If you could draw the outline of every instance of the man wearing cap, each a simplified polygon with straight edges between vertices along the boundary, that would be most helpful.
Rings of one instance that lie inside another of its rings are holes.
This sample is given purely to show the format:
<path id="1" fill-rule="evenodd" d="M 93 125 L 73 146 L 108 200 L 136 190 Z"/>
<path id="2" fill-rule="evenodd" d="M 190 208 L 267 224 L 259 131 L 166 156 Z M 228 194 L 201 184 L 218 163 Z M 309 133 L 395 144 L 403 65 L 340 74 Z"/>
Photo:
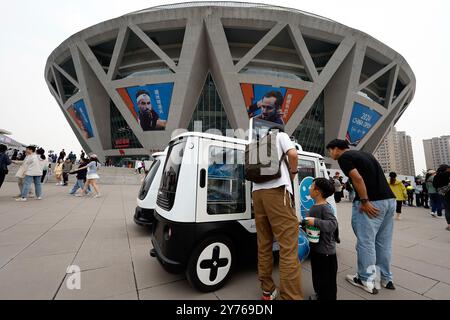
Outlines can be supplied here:
<path id="1" fill-rule="evenodd" d="M 160 120 L 158 113 L 153 110 L 149 93 L 145 90 L 141 90 L 137 92 L 136 97 L 137 104 L 139 108 L 138 120 L 144 132 L 145 131 L 164 130 L 166 125 L 166 121 Z"/>

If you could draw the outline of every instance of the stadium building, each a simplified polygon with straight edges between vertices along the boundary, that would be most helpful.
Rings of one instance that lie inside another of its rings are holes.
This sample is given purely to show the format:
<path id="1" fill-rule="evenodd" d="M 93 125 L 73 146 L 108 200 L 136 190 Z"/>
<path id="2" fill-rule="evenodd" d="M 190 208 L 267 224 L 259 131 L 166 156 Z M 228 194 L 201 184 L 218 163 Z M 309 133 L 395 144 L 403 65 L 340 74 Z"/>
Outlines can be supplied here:
<path id="1" fill-rule="evenodd" d="M 416 84 L 415 77 L 409 65 L 400 54 L 367 34 L 323 17 L 293 9 L 261 4 L 225 2 L 196 2 L 161 6 L 132 13 L 95 25 L 72 36 L 55 49 L 48 59 L 45 71 L 45 77 L 48 87 L 84 149 L 88 152 L 95 152 L 103 160 L 110 159 L 114 164 L 124 159 L 142 159 L 155 151 L 164 150 L 175 129 L 201 130 L 216 129 L 225 134 L 227 129 L 248 129 L 249 117 L 260 115 L 262 105 L 270 104 L 276 108 L 287 133 L 295 137 L 305 150 L 324 154 L 325 143 L 337 137 L 346 139 L 358 149 L 374 152 L 389 130 L 399 119 L 413 98 Z"/>

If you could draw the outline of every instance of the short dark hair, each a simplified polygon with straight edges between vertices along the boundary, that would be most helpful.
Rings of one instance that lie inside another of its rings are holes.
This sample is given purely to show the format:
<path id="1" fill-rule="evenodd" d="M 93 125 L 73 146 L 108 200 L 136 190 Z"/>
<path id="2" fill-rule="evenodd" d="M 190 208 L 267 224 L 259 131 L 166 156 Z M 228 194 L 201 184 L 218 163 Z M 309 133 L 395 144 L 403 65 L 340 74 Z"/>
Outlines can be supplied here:
<path id="1" fill-rule="evenodd" d="M 436 169 L 436 173 L 442 173 L 446 171 L 450 168 L 450 166 L 446 164 L 441 164 L 437 170 Z"/>
<path id="2" fill-rule="evenodd" d="M 37 149 L 36 153 L 41 156 L 41 159 L 44 160 L 46 159 L 45 154 L 45 150 L 42 148 L 38 148 L 40 149 Z"/>
<path id="3" fill-rule="evenodd" d="M 390 178 L 396 178 L 397 176 L 398 175 L 394 172 L 390 172 L 389 175 Z"/>
<path id="4" fill-rule="evenodd" d="M 282 107 L 284 100 L 284 99 L 280 91 L 268 91 L 264 96 L 264 98 L 269 98 L 273 97 L 276 98 L 275 105 L 278 109 Z"/>
<path id="5" fill-rule="evenodd" d="M 327 144 L 326 149 L 332 149 L 337 148 L 341 150 L 345 150 L 350 148 L 349 146 L 349 142 L 345 140 L 338 139 L 334 139 Z"/>
<path id="6" fill-rule="evenodd" d="M 26 149 L 33 151 L 31 152 L 36 152 L 36 146 L 35 146 L 29 145 L 31 146 L 27 146 Z"/>
<path id="7" fill-rule="evenodd" d="M 4 152 L 8 150 L 7 146 L 3 144 L 0 144 L 0 152 Z"/>
<path id="8" fill-rule="evenodd" d="M 335 188 L 333 184 L 327 179 L 323 178 L 317 178 L 313 180 L 313 181 L 315 185 L 316 189 L 320 190 L 319 191 L 325 199 L 331 196 L 335 193 Z"/>

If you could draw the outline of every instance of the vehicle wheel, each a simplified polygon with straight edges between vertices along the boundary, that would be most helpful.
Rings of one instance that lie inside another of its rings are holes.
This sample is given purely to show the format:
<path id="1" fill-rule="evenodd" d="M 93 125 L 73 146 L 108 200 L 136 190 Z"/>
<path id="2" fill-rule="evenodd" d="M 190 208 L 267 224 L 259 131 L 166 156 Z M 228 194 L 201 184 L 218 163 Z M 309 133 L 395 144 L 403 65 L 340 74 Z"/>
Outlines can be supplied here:
<path id="1" fill-rule="evenodd" d="M 202 241 L 195 249 L 188 263 L 186 274 L 187 279 L 191 286 L 202 292 L 209 292 L 216 291 L 224 285 L 228 279 L 235 261 L 235 255 L 232 243 L 226 236 L 213 236 Z"/>

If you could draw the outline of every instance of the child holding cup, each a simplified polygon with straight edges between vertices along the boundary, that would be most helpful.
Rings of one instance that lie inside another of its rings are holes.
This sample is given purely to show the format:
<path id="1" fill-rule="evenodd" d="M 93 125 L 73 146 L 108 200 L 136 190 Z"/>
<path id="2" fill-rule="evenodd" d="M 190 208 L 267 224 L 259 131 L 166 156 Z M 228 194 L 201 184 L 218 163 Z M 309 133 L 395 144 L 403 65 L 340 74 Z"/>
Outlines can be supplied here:
<path id="1" fill-rule="evenodd" d="M 310 191 L 311 196 L 315 201 L 315 205 L 309 210 L 309 217 L 306 218 L 306 226 L 311 252 L 310 252 L 313 286 L 318 300 L 336 300 L 337 292 L 337 284 L 336 280 L 338 265 L 336 253 L 336 242 L 335 235 L 338 225 L 332 206 L 327 203 L 326 199 L 334 194 L 334 186 L 328 179 L 322 178 L 316 178 L 312 184 Z"/>

